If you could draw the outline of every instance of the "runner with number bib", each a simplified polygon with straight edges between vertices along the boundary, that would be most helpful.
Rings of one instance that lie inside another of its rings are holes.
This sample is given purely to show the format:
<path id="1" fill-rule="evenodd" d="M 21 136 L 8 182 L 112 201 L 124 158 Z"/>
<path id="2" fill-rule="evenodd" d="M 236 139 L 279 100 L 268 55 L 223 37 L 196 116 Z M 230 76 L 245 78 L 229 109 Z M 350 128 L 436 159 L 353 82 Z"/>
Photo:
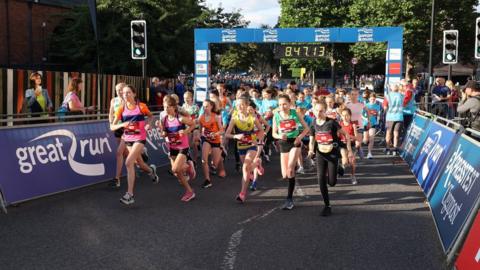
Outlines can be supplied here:
<path id="1" fill-rule="evenodd" d="M 365 106 L 363 113 L 363 122 L 364 130 L 363 143 L 366 144 L 368 143 L 368 151 L 367 158 L 372 159 L 373 157 L 372 152 L 374 144 L 374 140 L 376 132 L 379 128 L 378 124 L 381 111 L 381 105 L 376 100 L 376 94 L 371 92 L 368 98 L 368 102 Z"/>

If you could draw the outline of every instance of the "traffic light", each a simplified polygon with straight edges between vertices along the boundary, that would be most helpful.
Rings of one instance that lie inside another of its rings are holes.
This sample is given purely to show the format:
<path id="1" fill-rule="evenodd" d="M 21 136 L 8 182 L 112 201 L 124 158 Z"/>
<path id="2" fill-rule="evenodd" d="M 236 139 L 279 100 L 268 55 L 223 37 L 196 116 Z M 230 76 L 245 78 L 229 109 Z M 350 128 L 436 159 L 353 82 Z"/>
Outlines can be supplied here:
<path id="1" fill-rule="evenodd" d="M 131 53 L 132 59 L 146 59 L 147 57 L 147 40 L 146 21 L 144 20 L 132 20 L 131 23 L 131 48 L 132 52 Z"/>
<path id="2" fill-rule="evenodd" d="M 480 17 L 476 19 L 476 23 L 475 46 L 475 52 L 474 54 L 476 59 L 480 59 Z"/>
<path id="3" fill-rule="evenodd" d="M 458 61 L 458 30 L 446 30 L 444 31 L 443 32 L 443 63 L 446 64 L 456 64 Z"/>

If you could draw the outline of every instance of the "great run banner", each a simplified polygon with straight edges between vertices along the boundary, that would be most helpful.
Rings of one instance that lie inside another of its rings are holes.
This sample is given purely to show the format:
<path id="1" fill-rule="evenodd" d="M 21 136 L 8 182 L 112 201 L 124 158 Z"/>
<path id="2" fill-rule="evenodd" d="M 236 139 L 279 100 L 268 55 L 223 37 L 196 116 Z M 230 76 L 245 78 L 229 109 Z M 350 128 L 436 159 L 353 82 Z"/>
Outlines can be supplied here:
<path id="1" fill-rule="evenodd" d="M 115 171 L 115 156 L 117 144 L 113 134 L 109 129 L 107 121 L 97 121 L 86 123 L 66 123 L 62 125 L 55 125 L 5 129 L 0 129 L 0 148 L 2 152 L 0 166 L 2 173 L 0 177 L 0 188 L 7 204 L 18 202 L 46 195 L 76 188 L 104 181 L 113 178 Z"/>
<path id="2" fill-rule="evenodd" d="M 415 114 L 412 123 L 409 127 L 406 137 L 402 146 L 402 151 L 401 156 L 407 163 L 411 168 L 414 158 L 422 148 L 423 145 L 428 135 L 428 131 L 430 127 L 431 120 L 419 114 Z"/>
<path id="3" fill-rule="evenodd" d="M 419 147 L 418 153 L 414 159 L 412 167 L 412 172 L 414 173 L 419 184 L 422 188 L 425 194 L 428 195 L 430 190 L 434 183 L 436 178 L 441 171 L 443 164 L 448 157 L 448 153 L 451 145 L 457 137 L 454 131 L 436 122 L 431 122 L 425 141 L 421 147 Z"/>
<path id="4" fill-rule="evenodd" d="M 162 166 L 171 165 L 168 157 L 168 147 L 165 138 L 161 137 L 161 133 L 159 129 L 155 128 L 147 131 L 147 142 L 145 145 L 147 153 L 149 157 L 148 164 L 154 164 L 157 166 Z"/>
<path id="5" fill-rule="evenodd" d="M 430 197 L 430 204 L 434 218 L 442 243 L 444 250 L 448 251 L 464 225 L 466 220 L 471 213 L 480 195 L 480 144 L 462 134 L 457 142 L 451 145 L 452 153 L 440 175 L 436 185 Z"/>

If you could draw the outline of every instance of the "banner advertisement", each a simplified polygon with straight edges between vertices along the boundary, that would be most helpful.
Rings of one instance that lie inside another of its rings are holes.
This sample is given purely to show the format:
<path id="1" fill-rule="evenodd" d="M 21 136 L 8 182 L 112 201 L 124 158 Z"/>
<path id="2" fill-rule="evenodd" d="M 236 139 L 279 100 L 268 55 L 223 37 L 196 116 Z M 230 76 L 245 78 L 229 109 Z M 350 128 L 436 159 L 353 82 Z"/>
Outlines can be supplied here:
<path id="1" fill-rule="evenodd" d="M 159 128 L 155 128 L 147 131 L 147 142 L 145 145 L 145 150 L 149 157 L 148 164 L 153 164 L 157 166 L 163 166 L 170 165 L 170 161 L 168 157 L 168 147 L 166 142 L 162 136 L 161 138 L 161 132 Z"/>
<path id="2" fill-rule="evenodd" d="M 0 167 L 3 173 L 0 182 L 5 201 L 9 204 L 104 181 L 113 177 L 115 173 L 115 155 L 117 144 L 112 133 L 109 129 L 107 121 L 95 122 L 20 128 L 4 129 L 0 130 L 0 147 L 2 151 L 2 161 Z"/>
<path id="3" fill-rule="evenodd" d="M 431 120 L 425 117 L 418 114 L 415 114 L 411 125 L 410 125 L 402 147 L 401 157 L 405 160 L 411 169 L 414 158 L 418 153 L 418 152 L 422 147 L 428 135 L 428 131 L 430 126 Z"/>
<path id="4" fill-rule="evenodd" d="M 479 144 L 466 136 L 462 135 L 457 142 L 451 145 L 452 152 L 445 167 L 441 171 L 440 175 L 430 197 L 430 204 L 433 216 L 445 251 L 449 250 L 475 205 L 480 195 L 480 144 Z"/>
<path id="5" fill-rule="evenodd" d="M 457 260 L 455 264 L 457 270 L 463 270 L 480 269 L 480 215 L 477 214 L 474 222 L 471 228 L 461 251 Z"/>
<path id="6" fill-rule="evenodd" d="M 436 122 L 431 122 L 429 130 L 424 143 L 419 149 L 418 154 L 414 159 L 414 162 L 412 168 L 412 172 L 414 173 L 419 184 L 422 188 L 425 194 L 428 195 L 430 190 L 442 168 L 441 167 L 447 157 L 451 144 L 453 144 L 457 134 L 451 129 L 447 128 Z"/>

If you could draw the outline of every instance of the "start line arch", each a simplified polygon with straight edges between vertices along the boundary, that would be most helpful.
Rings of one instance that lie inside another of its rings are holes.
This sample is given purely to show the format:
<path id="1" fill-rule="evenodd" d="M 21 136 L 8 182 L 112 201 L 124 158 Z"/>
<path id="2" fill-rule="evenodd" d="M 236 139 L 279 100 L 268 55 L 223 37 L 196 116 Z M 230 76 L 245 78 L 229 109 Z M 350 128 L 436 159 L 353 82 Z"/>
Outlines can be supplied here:
<path id="1" fill-rule="evenodd" d="M 194 44 L 195 64 L 194 87 L 196 100 L 200 102 L 206 99 L 207 90 L 210 84 L 209 80 L 210 72 L 209 66 L 210 56 L 209 43 L 310 43 L 314 42 L 329 43 L 346 43 L 369 42 L 387 42 L 385 84 L 391 83 L 399 81 L 402 75 L 403 51 L 403 27 L 363 27 L 361 28 L 292 28 L 258 29 L 246 28 L 226 29 L 216 28 L 212 29 L 202 28 L 198 28 L 194 30 Z"/>

